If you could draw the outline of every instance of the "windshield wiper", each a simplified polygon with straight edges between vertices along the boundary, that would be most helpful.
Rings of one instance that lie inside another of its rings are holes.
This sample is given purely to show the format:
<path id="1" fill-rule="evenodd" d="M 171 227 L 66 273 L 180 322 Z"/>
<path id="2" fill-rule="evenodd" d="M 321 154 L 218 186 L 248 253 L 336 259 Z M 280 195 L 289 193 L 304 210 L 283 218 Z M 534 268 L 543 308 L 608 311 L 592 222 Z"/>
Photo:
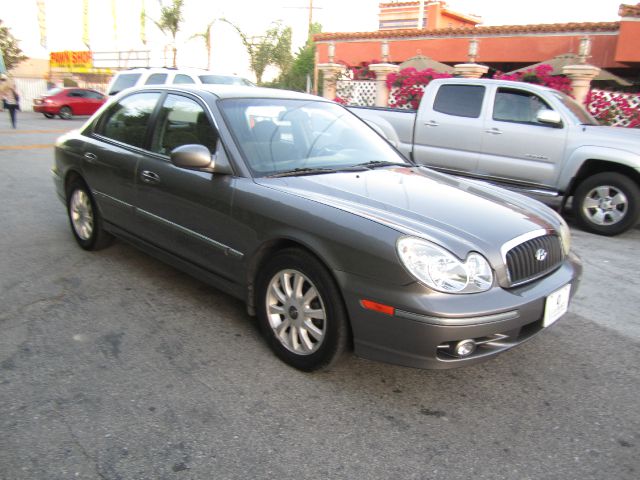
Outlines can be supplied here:
<path id="1" fill-rule="evenodd" d="M 381 167 L 390 166 L 396 166 L 413 167 L 414 165 L 408 163 L 377 160 L 373 160 L 368 162 L 362 163 L 355 165 L 358 167 L 364 167 L 370 169 Z"/>
<path id="2" fill-rule="evenodd" d="M 316 167 L 301 167 L 272 174 L 267 176 L 272 178 L 292 176 L 296 176 L 311 175 L 331 173 L 361 171 L 367 170 L 367 167 L 359 166 L 340 167 L 338 168 Z"/>

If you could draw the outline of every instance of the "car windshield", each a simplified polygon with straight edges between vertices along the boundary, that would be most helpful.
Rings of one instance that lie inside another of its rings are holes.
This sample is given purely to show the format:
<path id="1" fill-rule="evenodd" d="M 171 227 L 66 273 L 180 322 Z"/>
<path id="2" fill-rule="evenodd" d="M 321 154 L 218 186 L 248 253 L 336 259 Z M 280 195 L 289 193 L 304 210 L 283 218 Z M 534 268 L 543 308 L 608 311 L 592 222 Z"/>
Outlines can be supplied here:
<path id="1" fill-rule="evenodd" d="M 342 106 L 323 101 L 272 99 L 250 99 L 222 99 L 219 104 L 229 127 L 249 167 L 256 176 L 324 173 L 358 167 L 367 168 L 391 165 L 411 165 L 404 158 L 366 124 Z"/>
<path id="2" fill-rule="evenodd" d="M 565 94 L 554 90 L 553 94 L 560 100 L 570 113 L 578 124 L 587 125 L 599 125 L 598 121 L 592 116 L 588 113 L 586 109 L 572 98 Z"/>
<path id="3" fill-rule="evenodd" d="M 58 87 L 55 87 L 50 89 L 43 94 L 43 96 L 53 96 L 63 91 L 63 89 Z"/>
<path id="4" fill-rule="evenodd" d="M 233 85 L 252 86 L 256 86 L 251 82 L 241 77 L 238 77 L 226 75 L 200 75 L 199 77 L 203 84 L 222 84 Z"/>

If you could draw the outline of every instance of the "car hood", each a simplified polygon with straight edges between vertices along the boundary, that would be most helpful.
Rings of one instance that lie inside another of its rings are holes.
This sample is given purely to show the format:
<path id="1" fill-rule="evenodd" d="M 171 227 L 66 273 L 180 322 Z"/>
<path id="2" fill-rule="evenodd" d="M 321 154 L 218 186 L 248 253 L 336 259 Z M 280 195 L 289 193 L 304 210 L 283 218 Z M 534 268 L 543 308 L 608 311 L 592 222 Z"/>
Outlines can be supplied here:
<path id="1" fill-rule="evenodd" d="M 394 167 L 358 172 L 350 172 L 278 178 L 260 178 L 256 180 L 259 184 L 318 202 L 366 218 L 395 229 L 402 233 L 419 236 L 443 244 L 463 258 L 471 250 L 480 251 L 488 255 L 498 253 L 503 243 L 536 230 L 558 230 L 561 222 L 553 211 L 539 202 L 509 191 L 473 181 L 463 180 L 421 167 L 408 168 Z"/>
<path id="2" fill-rule="evenodd" d="M 598 146 L 620 149 L 626 150 L 636 154 L 638 153 L 638 145 L 640 142 L 640 129 L 606 126 L 584 126 L 584 132 L 588 139 L 588 143 Z"/>

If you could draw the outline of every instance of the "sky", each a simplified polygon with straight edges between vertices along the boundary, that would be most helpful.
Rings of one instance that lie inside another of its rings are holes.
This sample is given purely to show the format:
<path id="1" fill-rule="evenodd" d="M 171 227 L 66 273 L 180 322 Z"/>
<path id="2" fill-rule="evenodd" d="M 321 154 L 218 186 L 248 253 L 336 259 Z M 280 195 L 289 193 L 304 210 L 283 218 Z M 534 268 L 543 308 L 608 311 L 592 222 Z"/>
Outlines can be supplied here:
<path id="1" fill-rule="evenodd" d="M 268 28 L 273 21 L 279 20 L 293 29 L 294 52 L 305 42 L 308 24 L 309 0 L 185 0 L 184 21 L 177 38 L 179 67 L 206 68 L 206 51 L 202 40 L 189 38 L 195 33 L 204 31 L 208 23 L 216 19 L 225 18 L 237 25 L 247 34 L 258 36 Z M 617 21 L 620 0 L 537 0 L 528 2 L 509 0 L 448 0 L 448 6 L 453 10 L 482 17 L 484 25 L 508 25 L 540 23 L 590 22 Z M 44 0 L 47 20 L 47 49 L 40 46 L 36 0 L 0 0 L 0 17 L 20 42 L 20 46 L 29 57 L 47 58 L 50 51 L 87 50 L 82 41 L 82 0 Z M 140 41 L 140 12 L 143 1 L 148 16 L 155 19 L 159 18 L 159 0 L 89 0 L 90 43 L 93 51 L 136 50 L 149 49 L 153 51 L 152 66 L 162 66 L 165 62 L 163 51 L 168 41 L 149 20 L 146 24 L 147 46 Z M 377 31 L 378 0 L 313 0 L 313 20 L 322 24 L 324 32 Z M 212 31 L 212 70 L 222 73 L 234 73 L 253 79 L 248 66 L 248 57 L 236 32 L 224 22 L 215 22 Z M 115 5 L 117 27 L 115 32 L 112 5 Z M 163 0 L 164 4 L 169 4 L 171 0 Z M 634 0 L 625 3 L 635 4 Z"/>

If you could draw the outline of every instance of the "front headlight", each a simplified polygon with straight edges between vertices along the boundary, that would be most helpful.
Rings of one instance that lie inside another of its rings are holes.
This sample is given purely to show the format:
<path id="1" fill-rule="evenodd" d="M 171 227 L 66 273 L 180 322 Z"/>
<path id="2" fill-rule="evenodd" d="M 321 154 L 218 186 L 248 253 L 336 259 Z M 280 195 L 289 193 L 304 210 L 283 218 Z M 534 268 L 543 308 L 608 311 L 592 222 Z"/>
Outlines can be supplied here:
<path id="1" fill-rule="evenodd" d="M 486 259 L 478 253 L 473 252 L 469 254 L 464 262 L 460 260 L 451 253 L 439 246 L 426 240 L 414 237 L 401 237 L 397 243 L 397 249 L 400 260 L 410 273 L 420 282 L 435 290 L 446 293 L 475 293 L 488 290 L 493 285 L 493 276 L 491 267 Z"/>
<path id="2" fill-rule="evenodd" d="M 568 255 L 570 251 L 571 241 L 571 237 L 570 230 L 567 224 L 563 218 L 558 215 L 559 220 L 561 224 L 559 232 L 561 242 L 564 255 Z"/>

